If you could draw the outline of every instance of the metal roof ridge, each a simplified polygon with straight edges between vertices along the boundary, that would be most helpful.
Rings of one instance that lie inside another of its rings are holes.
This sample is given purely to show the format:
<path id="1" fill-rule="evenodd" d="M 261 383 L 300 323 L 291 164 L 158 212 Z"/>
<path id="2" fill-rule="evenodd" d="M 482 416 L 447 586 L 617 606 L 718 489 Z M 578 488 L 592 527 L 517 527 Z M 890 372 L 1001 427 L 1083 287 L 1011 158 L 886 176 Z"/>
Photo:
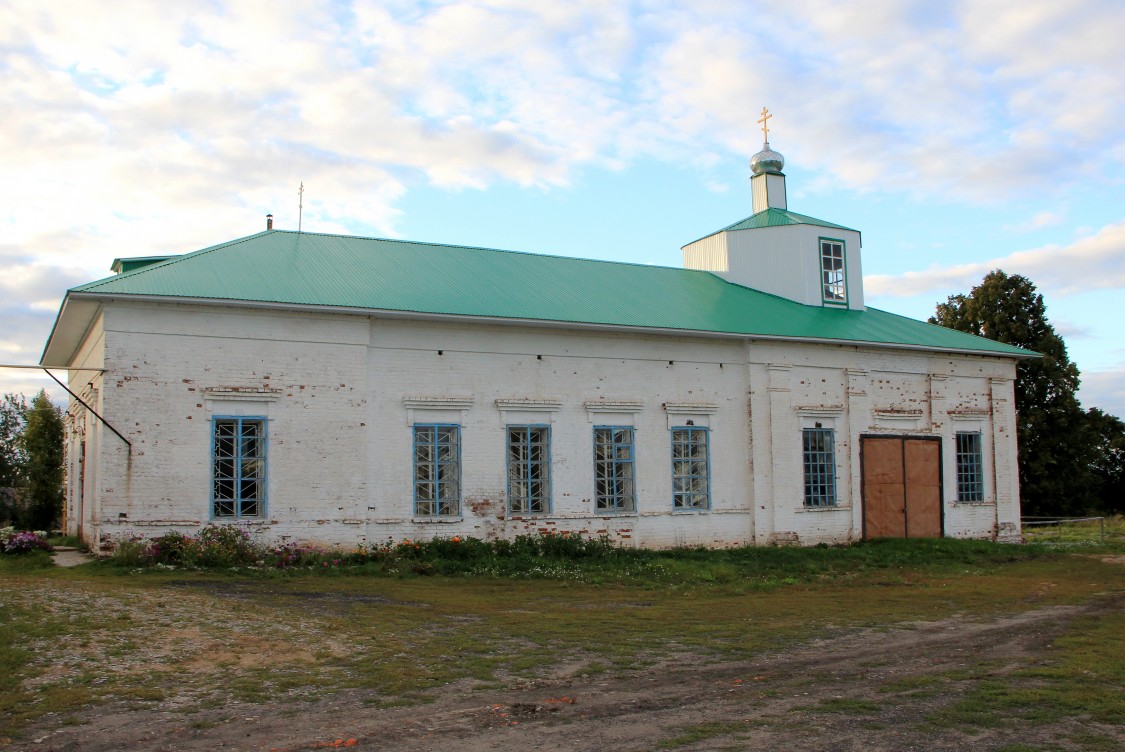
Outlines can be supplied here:
<path id="1" fill-rule="evenodd" d="M 194 251 L 176 255 L 163 262 L 86 283 L 70 289 L 77 291 L 87 291 L 98 285 L 132 276 L 142 272 L 153 270 L 256 239 L 269 234 L 282 233 L 298 236 L 306 235 L 347 240 L 372 241 L 461 250 L 478 251 L 572 261 L 682 272 L 697 274 L 706 270 L 686 269 L 682 267 L 654 264 L 551 254 L 538 252 L 413 240 L 358 235 L 273 229 L 228 241 Z"/>
<path id="2" fill-rule="evenodd" d="M 182 254 L 172 255 L 162 262 L 146 266 L 126 272 L 116 274 L 67 289 L 67 293 L 73 291 L 86 292 L 100 285 L 130 277 L 159 268 L 163 268 L 181 261 L 232 246 L 258 238 L 273 231 L 267 230 L 247 236 L 224 242 Z"/>
<path id="3" fill-rule="evenodd" d="M 782 209 L 775 207 L 769 207 L 765 209 L 698 238 L 685 244 L 682 248 L 700 241 L 728 231 L 737 226 L 764 214 L 776 213 L 790 220 L 792 224 L 808 224 L 836 228 L 856 232 L 860 232 L 859 230 L 786 209 Z M 745 228 L 749 229 L 765 229 L 763 228 Z"/>
<path id="4" fill-rule="evenodd" d="M 812 221 L 803 223 L 808 224 L 831 225 L 831 226 L 856 232 L 859 232 L 859 230 L 836 223 L 796 212 L 787 209 L 779 210 L 789 216 Z"/>
<path id="5" fill-rule="evenodd" d="M 288 230 L 275 230 L 271 232 L 282 232 L 300 235 L 318 235 L 324 237 L 340 238 L 348 240 L 365 240 L 463 250 L 478 251 L 526 256 L 542 258 L 616 265 L 652 269 L 661 269 L 675 271 L 696 272 L 705 271 L 665 265 L 572 256 L 540 252 L 488 247 L 415 240 L 332 233 L 313 233 Z"/>
<path id="6" fill-rule="evenodd" d="M 732 223 L 724 227 L 700 237 L 681 246 L 681 250 L 687 246 L 727 231 L 736 225 L 749 220 L 761 214 L 773 211 L 774 207 L 770 207 L 759 212 L 756 212 L 747 217 Z"/>

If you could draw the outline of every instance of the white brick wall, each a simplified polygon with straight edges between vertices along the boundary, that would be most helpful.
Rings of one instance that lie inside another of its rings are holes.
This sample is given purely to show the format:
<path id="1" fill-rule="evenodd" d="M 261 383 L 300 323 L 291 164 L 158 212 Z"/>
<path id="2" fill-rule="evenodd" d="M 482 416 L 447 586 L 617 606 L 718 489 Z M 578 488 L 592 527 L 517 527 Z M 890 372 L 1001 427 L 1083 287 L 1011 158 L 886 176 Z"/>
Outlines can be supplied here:
<path id="1" fill-rule="evenodd" d="M 1002 398 L 1015 374 L 1012 361 L 836 346 L 606 333 L 587 330 L 458 324 L 216 307 L 115 302 L 105 307 L 104 346 L 107 372 L 98 398 L 107 418 L 134 443 L 132 457 L 112 434 L 96 433 L 97 484 L 90 488 L 88 537 L 194 528 L 210 519 L 210 418 L 220 415 L 266 416 L 269 435 L 269 502 L 262 528 L 268 537 L 347 544 L 439 535 L 509 536 L 537 530 L 572 530 L 647 546 L 844 541 L 862 536 L 858 443 L 864 433 L 935 435 L 943 437 L 946 534 L 991 538 L 1000 523 L 1019 522 L 1014 466 L 1014 414 Z M 462 517 L 437 524 L 413 517 L 412 421 L 462 424 Z M 552 425 L 552 514 L 529 519 L 506 516 L 505 420 Z M 637 514 L 611 517 L 594 513 L 592 426 L 624 423 L 636 427 Z M 703 513 L 673 513 L 669 427 L 690 419 L 711 429 L 711 509 Z M 839 507 L 825 511 L 804 509 L 799 428 L 811 419 L 836 427 Z M 952 439 L 955 424 L 979 421 L 986 438 L 986 502 L 956 505 Z M 537 400 L 558 403 L 555 410 L 501 412 L 496 400 Z M 584 404 L 600 400 L 642 403 L 634 412 L 591 413 Z M 668 414 L 666 403 L 704 403 L 698 415 Z M 453 406 L 423 408 L 403 398 L 448 398 Z M 81 357 L 97 359 L 93 345 Z"/>

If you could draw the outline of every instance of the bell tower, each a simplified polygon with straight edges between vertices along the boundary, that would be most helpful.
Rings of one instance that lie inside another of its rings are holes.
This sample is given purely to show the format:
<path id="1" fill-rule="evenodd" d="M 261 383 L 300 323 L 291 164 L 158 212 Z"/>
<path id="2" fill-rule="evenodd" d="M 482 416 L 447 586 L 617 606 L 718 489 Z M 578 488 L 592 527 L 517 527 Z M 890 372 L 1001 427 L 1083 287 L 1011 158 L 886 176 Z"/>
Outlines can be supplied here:
<path id="1" fill-rule="evenodd" d="M 782 171 L 784 164 L 784 157 L 779 153 L 771 149 L 768 139 L 768 119 L 773 117 L 764 106 L 760 118 L 757 122 L 762 125 L 764 142 L 763 149 L 750 158 L 752 203 L 753 214 L 772 208 L 785 210 L 787 207 L 785 176 Z"/>
<path id="2" fill-rule="evenodd" d="M 864 310 L 861 259 L 861 235 L 857 230 L 788 210 L 783 156 L 770 148 L 768 120 L 773 116 L 763 107 L 760 120 L 764 138 L 763 149 L 750 158 L 753 215 L 683 246 L 685 268 L 710 271 L 729 282 L 783 297 L 810 306 L 851 310 Z"/>

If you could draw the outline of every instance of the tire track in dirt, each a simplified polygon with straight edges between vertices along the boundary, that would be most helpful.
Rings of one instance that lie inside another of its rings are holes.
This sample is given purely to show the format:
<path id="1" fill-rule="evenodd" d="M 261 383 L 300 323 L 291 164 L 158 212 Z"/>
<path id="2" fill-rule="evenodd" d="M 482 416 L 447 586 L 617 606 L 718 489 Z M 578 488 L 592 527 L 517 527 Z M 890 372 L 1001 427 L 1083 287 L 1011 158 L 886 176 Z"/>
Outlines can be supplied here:
<path id="1" fill-rule="evenodd" d="M 311 704 L 229 705 L 187 716 L 173 711 L 105 707 L 84 712 L 77 725 L 42 734 L 25 749 L 106 751 L 134 748 L 157 750 L 231 749 L 293 751 L 347 746 L 359 750 L 430 750 L 454 747 L 458 752 L 540 750 L 644 751 L 672 741 L 681 749 L 890 750 L 989 750 L 1013 741 L 1005 730 L 968 734 L 957 729 L 933 730 L 919 725 L 927 716 L 953 703 L 971 687 L 971 681 L 944 681 L 938 693 L 886 692 L 887 683 L 946 675 L 966 668 L 994 676 L 1006 674 L 1040 655 L 1077 618 L 1121 611 L 1125 595 L 1118 593 L 1078 605 L 1044 607 L 985 620 L 962 614 L 938 621 L 857 630 L 806 642 L 747 661 L 680 660 L 613 677 L 605 675 L 584 679 L 542 679 L 509 690 L 472 691 L 467 680 L 438 690 L 434 703 L 382 709 L 365 704 L 371 693 L 348 692 Z M 1026 744 L 1053 743 L 1066 749 L 1065 738 L 1091 726 L 1070 721 L 1022 729 L 1018 740 Z M 706 724 L 710 730 L 693 741 L 682 729 Z M 1125 734 L 1119 726 L 1100 730 L 1125 745 Z M 824 703 L 840 703 L 845 712 L 824 712 Z"/>

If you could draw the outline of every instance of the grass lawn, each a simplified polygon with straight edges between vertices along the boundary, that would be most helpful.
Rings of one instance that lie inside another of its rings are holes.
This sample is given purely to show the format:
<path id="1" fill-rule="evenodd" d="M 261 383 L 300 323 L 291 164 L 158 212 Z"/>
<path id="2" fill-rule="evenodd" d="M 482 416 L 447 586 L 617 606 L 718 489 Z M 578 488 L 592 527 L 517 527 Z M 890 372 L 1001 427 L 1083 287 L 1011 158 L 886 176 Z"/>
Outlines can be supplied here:
<path id="1" fill-rule="evenodd" d="M 363 570 L 217 572 L 120 569 L 98 563 L 68 570 L 54 568 L 46 556 L 0 559 L 0 738 L 17 739 L 30 724 L 66 723 L 93 703 L 117 702 L 141 710 L 162 704 L 188 716 L 229 702 L 264 703 L 282 697 L 295 704 L 351 692 L 373 708 L 433 702 L 451 682 L 470 693 L 553 677 L 623 676 L 668 661 L 730 662 L 866 627 L 886 628 L 965 614 L 979 621 L 1041 607 L 1120 598 L 1125 581 L 1119 542 L 1066 548 L 944 540 L 879 542 L 836 548 L 767 548 L 646 554 L 617 561 L 543 562 L 538 571 L 489 576 L 374 575 Z M 927 723 L 968 727 L 1044 723 L 1081 712 L 1106 723 L 1125 720 L 1125 619 L 1118 608 L 1101 617 L 1075 620 L 1045 654 L 1001 675 L 989 669 L 887 686 L 877 706 L 960 682 L 964 699 L 932 714 Z M 686 727 L 660 744 L 667 749 L 728 732 L 727 722 Z M 871 699 L 825 701 L 819 712 L 827 717 L 870 714 Z"/>

